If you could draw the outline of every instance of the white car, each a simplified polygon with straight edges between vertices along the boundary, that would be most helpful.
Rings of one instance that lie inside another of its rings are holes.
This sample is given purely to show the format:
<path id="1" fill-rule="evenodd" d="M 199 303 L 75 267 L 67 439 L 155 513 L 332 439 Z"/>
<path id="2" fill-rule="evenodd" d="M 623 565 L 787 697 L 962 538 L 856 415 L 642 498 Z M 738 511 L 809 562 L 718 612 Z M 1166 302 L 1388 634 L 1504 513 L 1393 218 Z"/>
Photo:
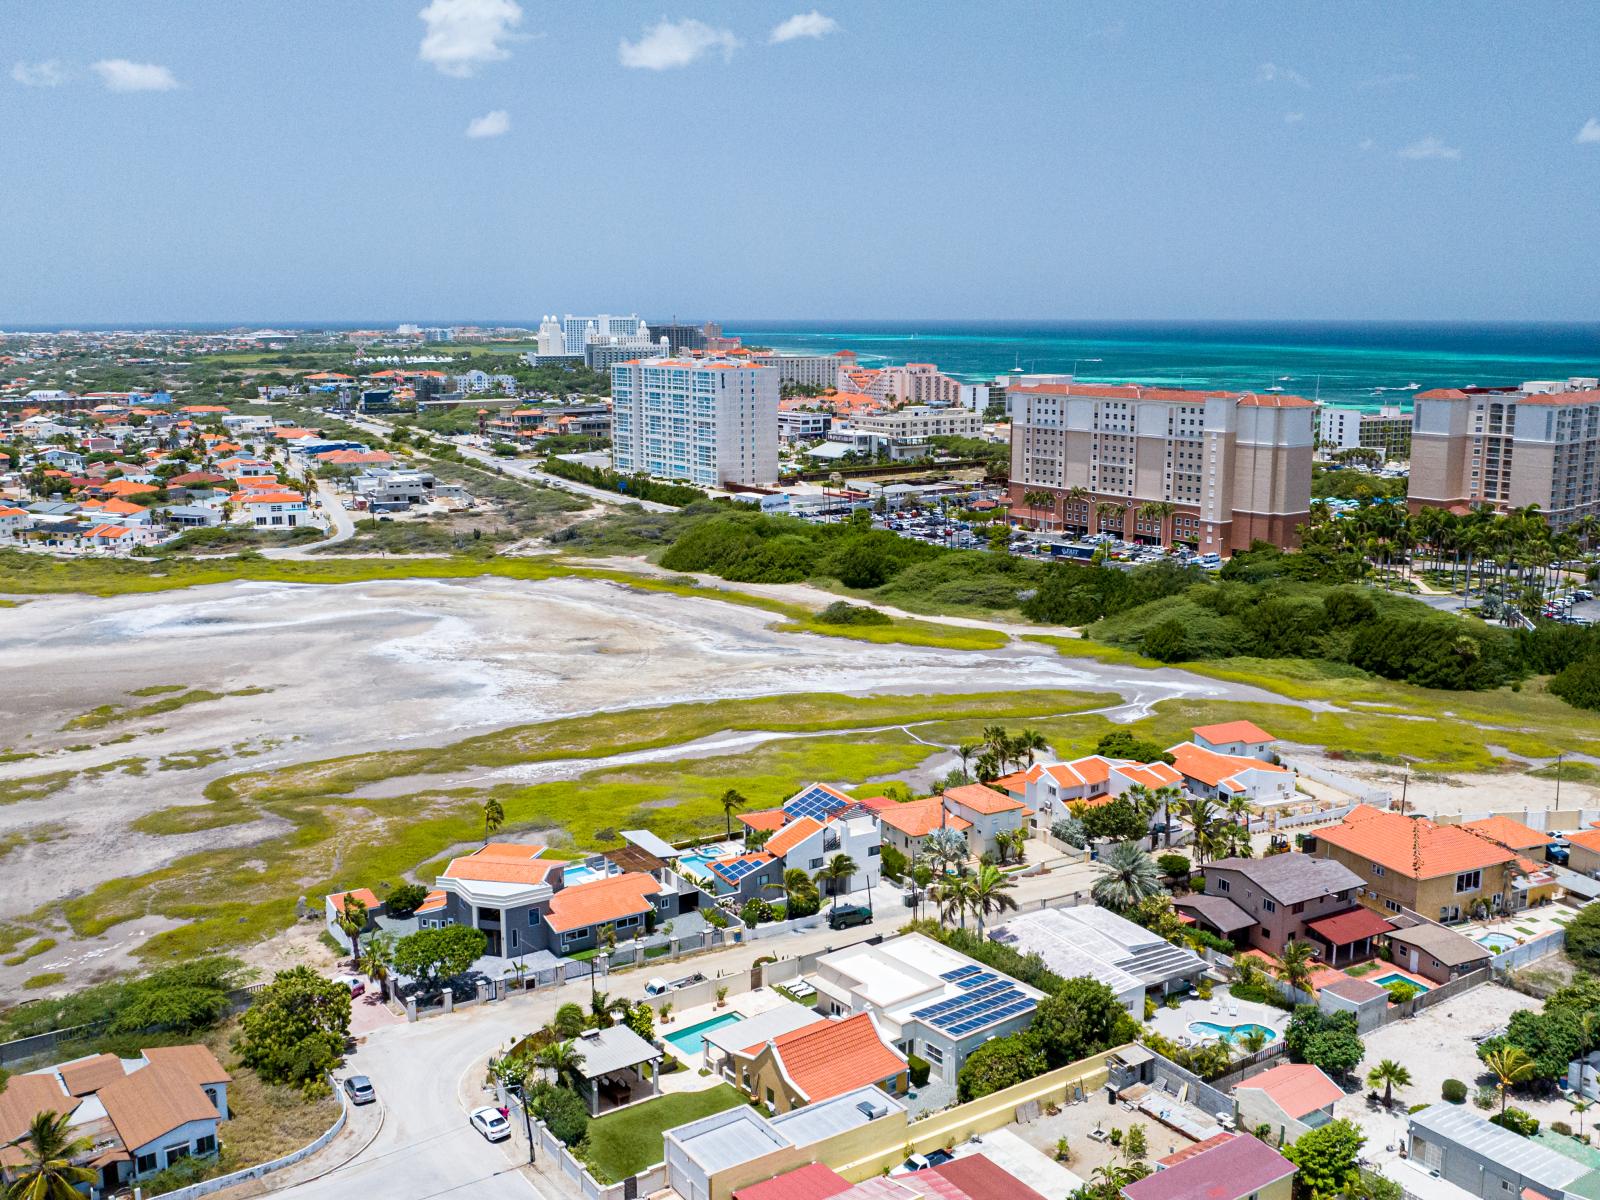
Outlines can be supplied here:
<path id="1" fill-rule="evenodd" d="M 504 1141 L 511 1136 L 510 1124 L 496 1107 L 483 1107 L 472 1112 L 470 1116 L 470 1124 L 487 1140 L 491 1142 Z"/>

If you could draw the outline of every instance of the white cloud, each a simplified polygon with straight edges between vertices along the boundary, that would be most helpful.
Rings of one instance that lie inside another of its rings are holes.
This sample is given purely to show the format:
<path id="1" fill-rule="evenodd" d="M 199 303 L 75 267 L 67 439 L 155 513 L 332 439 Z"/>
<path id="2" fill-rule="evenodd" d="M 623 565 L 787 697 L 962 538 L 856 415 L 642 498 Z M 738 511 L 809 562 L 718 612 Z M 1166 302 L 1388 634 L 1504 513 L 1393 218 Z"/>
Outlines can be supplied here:
<path id="1" fill-rule="evenodd" d="M 1600 118 L 1590 117 L 1573 140 L 1579 145 L 1600 144 Z"/>
<path id="2" fill-rule="evenodd" d="M 1284 120 L 1285 124 L 1297 124 L 1303 122 L 1305 118 L 1305 113 L 1297 111 L 1293 111 L 1284 113 Z"/>
<path id="3" fill-rule="evenodd" d="M 709 52 L 720 50 L 726 60 L 741 43 L 730 30 L 714 28 L 694 19 L 686 18 L 675 22 L 664 19 L 649 28 L 637 42 L 621 41 L 619 48 L 619 61 L 625 67 L 662 70 L 690 65 Z"/>
<path id="4" fill-rule="evenodd" d="M 11 71 L 11 78 L 16 82 L 25 86 L 36 87 L 55 87 L 66 81 L 67 75 L 58 59 L 50 59 L 31 64 L 19 61 L 15 63 Z"/>
<path id="5" fill-rule="evenodd" d="M 171 91 L 181 86 L 167 67 L 151 63 L 138 63 L 125 59 L 98 60 L 89 67 L 98 75 L 106 89 L 117 92 Z"/>
<path id="6" fill-rule="evenodd" d="M 1266 83 L 1287 82 L 1302 88 L 1309 88 L 1309 82 L 1305 76 L 1293 69 L 1269 62 L 1261 64 L 1257 74 L 1258 81 Z"/>
<path id="7" fill-rule="evenodd" d="M 778 44 L 802 38 L 819 39 L 838 30 L 838 22 L 816 10 L 807 13 L 797 14 L 780 23 L 772 30 L 768 40 L 770 44 Z"/>
<path id="8" fill-rule="evenodd" d="M 523 11 L 515 0 L 433 0 L 418 14 L 426 26 L 418 57 L 446 75 L 464 77 L 472 76 L 480 65 L 509 58 L 509 51 L 501 44 L 515 36 L 510 31 L 522 21 Z"/>
<path id="9" fill-rule="evenodd" d="M 494 110 L 472 120 L 466 129 L 465 136 L 472 139 L 495 138 L 509 132 L 511 125 L 509 114 L 506 110 Z"/>
<path id="10" fill-rule="evenodd" d="M 1401 148 L 1397 153 L 1400 158 L 1412 160 L 1455 160 L 1461 158 L 1461 149 L 1448 145 L 1437 136 L 1430 135 Z"/>

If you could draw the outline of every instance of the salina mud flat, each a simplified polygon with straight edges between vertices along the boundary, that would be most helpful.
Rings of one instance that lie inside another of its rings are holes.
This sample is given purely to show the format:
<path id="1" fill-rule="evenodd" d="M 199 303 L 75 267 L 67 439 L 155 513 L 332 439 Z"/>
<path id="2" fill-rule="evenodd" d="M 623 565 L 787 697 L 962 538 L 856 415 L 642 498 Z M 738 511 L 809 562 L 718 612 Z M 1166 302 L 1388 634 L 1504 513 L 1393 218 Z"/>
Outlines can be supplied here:
<path id="1" fill-rule="evenodd" d="M 486 578 L 446 582 L 419 580 L 328 586 L 243 583 L 119 598 L 42 597 L 0 612 L 1 749 L 41 755 L 1 765 L 0 848 L 12 837 L 0 920 L 112 879 L 157 867 L 194 850 L 256 842 L 274 832 L 267 821 L 192 834 L 148 836 L 128 828 L 140 815 L 176 804 L 201 803 L 205 784 L 221 775 L 369 750 L 437 744 L 515 724 L 625 707 L 804 692 L 947 693 L 1054 687 L 1120 694 L 1117 715 L 1137 716 L 1158 700 L 1183 696 L 1271 700 L 1267 693 L 1169 670 L 1153 671 L 1064 659 L 1046 647 L 1020 642 L 996 651 L 950 651 L 772 631 L 773 615 L 734 605 L 577 579 L 530 582 Z M 213 694 L 165 712 L 137 712 L 198 689 Z M 30 799 L 17 782 L 53 775 L 47 793 Z M 569 778 L 599 765 L 590 760 L 570 763 Z"/>

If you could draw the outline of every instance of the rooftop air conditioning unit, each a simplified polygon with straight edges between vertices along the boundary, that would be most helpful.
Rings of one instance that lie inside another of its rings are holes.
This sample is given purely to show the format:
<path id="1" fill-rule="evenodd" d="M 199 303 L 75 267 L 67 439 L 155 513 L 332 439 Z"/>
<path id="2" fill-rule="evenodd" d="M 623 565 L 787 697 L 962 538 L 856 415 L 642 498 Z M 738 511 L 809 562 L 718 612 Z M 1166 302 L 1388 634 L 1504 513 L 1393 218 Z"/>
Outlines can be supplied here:
<path id="1" fill-rule="evenodd" d="M 880 1118 L 888 1114 L 888 1105 L 876 1101 L 865 1100 L 857 1103 L 856 1108 L 870 1120 Z"/>

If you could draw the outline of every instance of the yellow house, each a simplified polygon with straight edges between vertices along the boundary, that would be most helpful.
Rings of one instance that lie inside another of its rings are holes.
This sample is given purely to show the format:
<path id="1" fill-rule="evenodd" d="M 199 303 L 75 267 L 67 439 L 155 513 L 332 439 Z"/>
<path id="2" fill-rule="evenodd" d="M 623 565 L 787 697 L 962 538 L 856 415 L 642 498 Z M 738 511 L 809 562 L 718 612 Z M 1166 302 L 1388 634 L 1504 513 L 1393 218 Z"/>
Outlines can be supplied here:
<path id="1" fill-rule="evenodd" d="M 748 1065 L 740 1064 L 739 1077 L 753 1098 L 775 1114 L 784 1112 L 867 1086 L 876 1086 L 893 1095 L 905 1094 L 909 1085 L 907 1060 L 883 1039 L 871 1012 L 862 1012 L 843 1019 L 813 1023 L 780 1035 L 762 1045 L 747 1049 Z"/>
<path id="2" fill-rule="evenodd" d="M 1515 885 L 1530 874 L 1516 853 L 1465 827 L 1441 825 L 1424 817 L 1411 817 L 1362 805 L 1350 812 L 1341 824 L 1317 833 L 1319 855 L 1341 862 L 1365 881 L 1359 897 L 1366 906 L 1391 914 L 1407 908 L 1431 920 L 1448 923 L 1470 917 L 1475 909 L 1488 913 L 1511 911 L 1525 904 L 1524 892 Z"/>

